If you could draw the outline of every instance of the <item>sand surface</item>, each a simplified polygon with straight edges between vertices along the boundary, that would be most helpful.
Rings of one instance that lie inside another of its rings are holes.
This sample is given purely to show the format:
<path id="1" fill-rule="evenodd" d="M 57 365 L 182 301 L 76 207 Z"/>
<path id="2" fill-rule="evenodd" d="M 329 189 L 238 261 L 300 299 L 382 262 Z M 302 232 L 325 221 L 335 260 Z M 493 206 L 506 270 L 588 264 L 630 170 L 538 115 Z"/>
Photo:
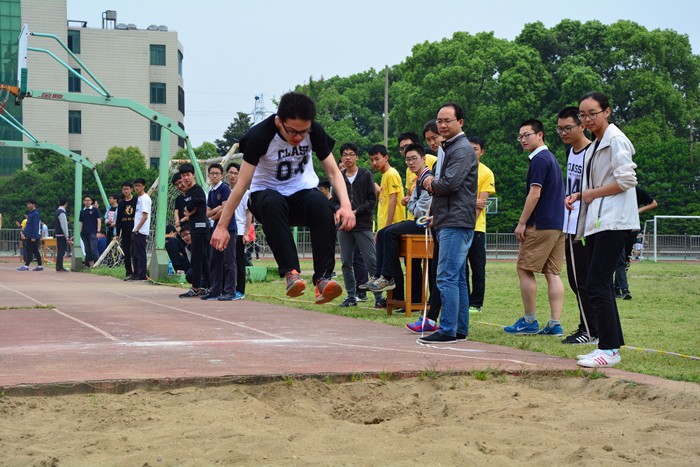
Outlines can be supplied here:
<path id="1" fill-rule="evenodd" d="M 484 382 L 473 376 L 447 376 L 385 381 L 373 379 L 344 383 L 316 380 L 293 380 L 257 385 L 234 385 L 204 388 L 188 387 L 164 391 L 139 390 L 120 395 L 107 394 L 27 397 L 5 396 L 0 399 L 0 465 L 150 465 L 417 465 L 700 465 L 700 399 L 697 394 L 681 393 L 608 379 L 490 375 Z"/>

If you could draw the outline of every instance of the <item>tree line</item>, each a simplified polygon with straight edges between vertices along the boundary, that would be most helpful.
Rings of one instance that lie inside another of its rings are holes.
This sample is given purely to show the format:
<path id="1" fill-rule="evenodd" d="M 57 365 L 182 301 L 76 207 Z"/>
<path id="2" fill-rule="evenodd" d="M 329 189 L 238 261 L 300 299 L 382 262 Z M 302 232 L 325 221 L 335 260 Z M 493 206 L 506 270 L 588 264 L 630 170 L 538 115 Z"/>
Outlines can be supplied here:
<path id="1" fill-rule="evenodd" d="M 538 22 L 525 25 L 520 34 L 512 41 L 495 37 L 493 33 L 455 33 L 451 38 L 414 45 L 411 55 L 389 69 L 389 148 L 391 164 L 404 174 L 405 165 L 399 154 L 396 138 L 403 131 L 421 132 L 424 124 L 435 117 L 438 106 L 447 101 L 458 102 L 465 110 L 465 134 L 486 140 L 486 152 L 482 161 L 494 171 L 500 212 L 489 217 L 489 232 L 512 232 L 524 203 L 527 158 L 515 138 L 521 121 L 536 117 L 545 123 L 545 142 L 565 168 L 566 150 L 554 130 L 559 109 L 576 104 L 581 96 L 592 89 L 604 92 L 612 103 L 612 120 L 620 126 L 634 144 L 639 184 L 659 202 L 659 208 L 648 215 L 700 215 L 700 145 L 696 144 L 700 114 L 700 57 L 693 54 L 688 37 L 671 30 L 649 30 L 629 20 L 606 25 L 596 21 L 564 20 L 550 29 Z M 338 143 L 353 142 L 362 150 L 359 165 L 371 169 L 366 151 L 374 144 L 383 142 L 384 72 L 371 69 L 350 76 L 314 79 L 295 87 L 297 91 L 310 95 L 318 104 L 319 120 Z M 28 196 L 37 198 L 41 210 L 53 212 L 59 195 L 72 196 L 73 162 L 46 151 L 30 151 L 28 168 L 0 181 L 0 203 L 7 223 L 22 216 Z M 118 192 L 122 181 L 141 176 L 151 183 L 157 175 L 138 148 L 111 148 L 106 160 L 96 165 L 107 193 Z M 194 149 L 201 159 L 224 154 L 251 126 L 250 116 L 240 111 L 221 138 Z M 98 193 L 91 173 L 84 171 L 84 193 Z"/>

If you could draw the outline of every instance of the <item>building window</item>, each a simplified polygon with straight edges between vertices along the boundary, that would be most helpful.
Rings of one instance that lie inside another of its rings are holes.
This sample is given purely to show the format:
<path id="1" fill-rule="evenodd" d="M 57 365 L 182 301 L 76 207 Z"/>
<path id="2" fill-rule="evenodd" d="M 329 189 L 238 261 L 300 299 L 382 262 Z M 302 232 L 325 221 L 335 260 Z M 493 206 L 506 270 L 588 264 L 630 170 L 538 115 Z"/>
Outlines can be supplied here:
<path id="1" fill-rule="evenodd" d="M 178 146 L 185 149 L 186 145 L 185 139 L 179 136 L 178 137 Z M 183 123 L 182 122 L 178 122 L 178 125 L 184 132 L 185 128 L 185 127 Z"/>
<path id="2" fill-rule="evenodd" d="M 178 72 L 181 77 L 183 73 L 183 60 L 184 58 L 182 52 L 178 50 Z"/>
<path id="3" fill-rule="evenodd" d="M 161 139 L 161 133 L 162 127 L 158 124 L 155 122 L 151 121 L 150 124 L 150 140 L 153 141 L 160 141 Z"/>
<path id="4" fill-rule="evenodd" d="M 160 158 L 158 157 L 151 157 L 149 158 L 150 162 L 150 167 L 154 169 L 158 169 L 159 167 Z"/>
<path id="5" fill-rule="evenodd" d="M 182 87 L 178 86 L 178 109 L 182 114 L 184 117 L 185 113 L 185 93 Z"/>
<path id="6" fill-rule="evenodd" d="M 150 65 L 154 65 L 165 66 L 166 64 L 166 45 L 158 45 L 150 44 Z"/>
<path id="7" fill-rule="evenodd" d="M 69 50 L 75 54 L 80 54 L 81 52 L 80 30 L 76 30 L 68 29 L 68 46 Z"/>
<path id="8" fill-rule="evenodd" d="M 150 103 L 155 104 L 166 104 L 166 83 L 150 83 Z"/>
<path id="9" fill-rule="evenodd" d="M 71 110 L 69 113 L 69 123 L 68 127 L 69 131 L 69 134 L 81 134 L 82 131 L 81 126 L 81 111 L 77 111 Z"/>
<path id="10" fill-rule="evenodd" d="M 68 81 L 68 92 L 81 93 L 81 79 L 74 75 L 73 73 L 69 72 Z M 81 69 L 75 68 L 73 69 L 76 73 L 81 74 Z"/>

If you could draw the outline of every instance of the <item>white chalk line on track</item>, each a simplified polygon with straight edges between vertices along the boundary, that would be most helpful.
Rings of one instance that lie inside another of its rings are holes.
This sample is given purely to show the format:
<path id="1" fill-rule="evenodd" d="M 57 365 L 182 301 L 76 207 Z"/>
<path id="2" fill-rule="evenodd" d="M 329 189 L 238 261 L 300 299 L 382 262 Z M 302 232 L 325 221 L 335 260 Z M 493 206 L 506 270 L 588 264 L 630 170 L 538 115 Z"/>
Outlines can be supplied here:
<path id="1" fill-rule="evenodd" d="M 192 311 L 156 302 L 133 296 L 116 292 L 111 292 L 113 294 L 161 307 L 203 318 L 212 320 L 238 327 L 265 335 L 277 340 L 289 340 L 288 338 L 271 333 L 249 326 L 237 322 L 231 321 Z"/>
<path id="2" fill-rule="evenodd" d="M 74 321 L 102 335 L 108 339 L 116 342 L 120 342 L 120 339 L 119 339 L 105 331 L 91 324 L 70 315 L 62 311 L 57 308 L 53 308 L 50 310 L 66 318 Z M 30 300 L 39 305 L 44 305 L 44 303 L 17 290 L 0 284 L 0 286 L 26 298 Z"/>

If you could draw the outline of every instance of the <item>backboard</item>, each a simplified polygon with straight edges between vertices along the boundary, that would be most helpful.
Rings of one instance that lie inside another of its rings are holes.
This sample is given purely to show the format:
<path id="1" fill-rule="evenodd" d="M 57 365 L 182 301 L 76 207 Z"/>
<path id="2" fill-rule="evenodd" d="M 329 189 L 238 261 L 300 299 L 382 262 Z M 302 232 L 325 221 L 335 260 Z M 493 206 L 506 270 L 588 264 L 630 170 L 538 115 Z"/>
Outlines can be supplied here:
<path id="1" fill-rule="evenodd" d="M 17 85 L 20 90 L 20 96 L 22 96 L 26 93 L 27 87 L 27 65 L 28 39 L 30 34 L 28 24 L 24 24 L 20 33 L 18 40 L 18 66 Z"/>

